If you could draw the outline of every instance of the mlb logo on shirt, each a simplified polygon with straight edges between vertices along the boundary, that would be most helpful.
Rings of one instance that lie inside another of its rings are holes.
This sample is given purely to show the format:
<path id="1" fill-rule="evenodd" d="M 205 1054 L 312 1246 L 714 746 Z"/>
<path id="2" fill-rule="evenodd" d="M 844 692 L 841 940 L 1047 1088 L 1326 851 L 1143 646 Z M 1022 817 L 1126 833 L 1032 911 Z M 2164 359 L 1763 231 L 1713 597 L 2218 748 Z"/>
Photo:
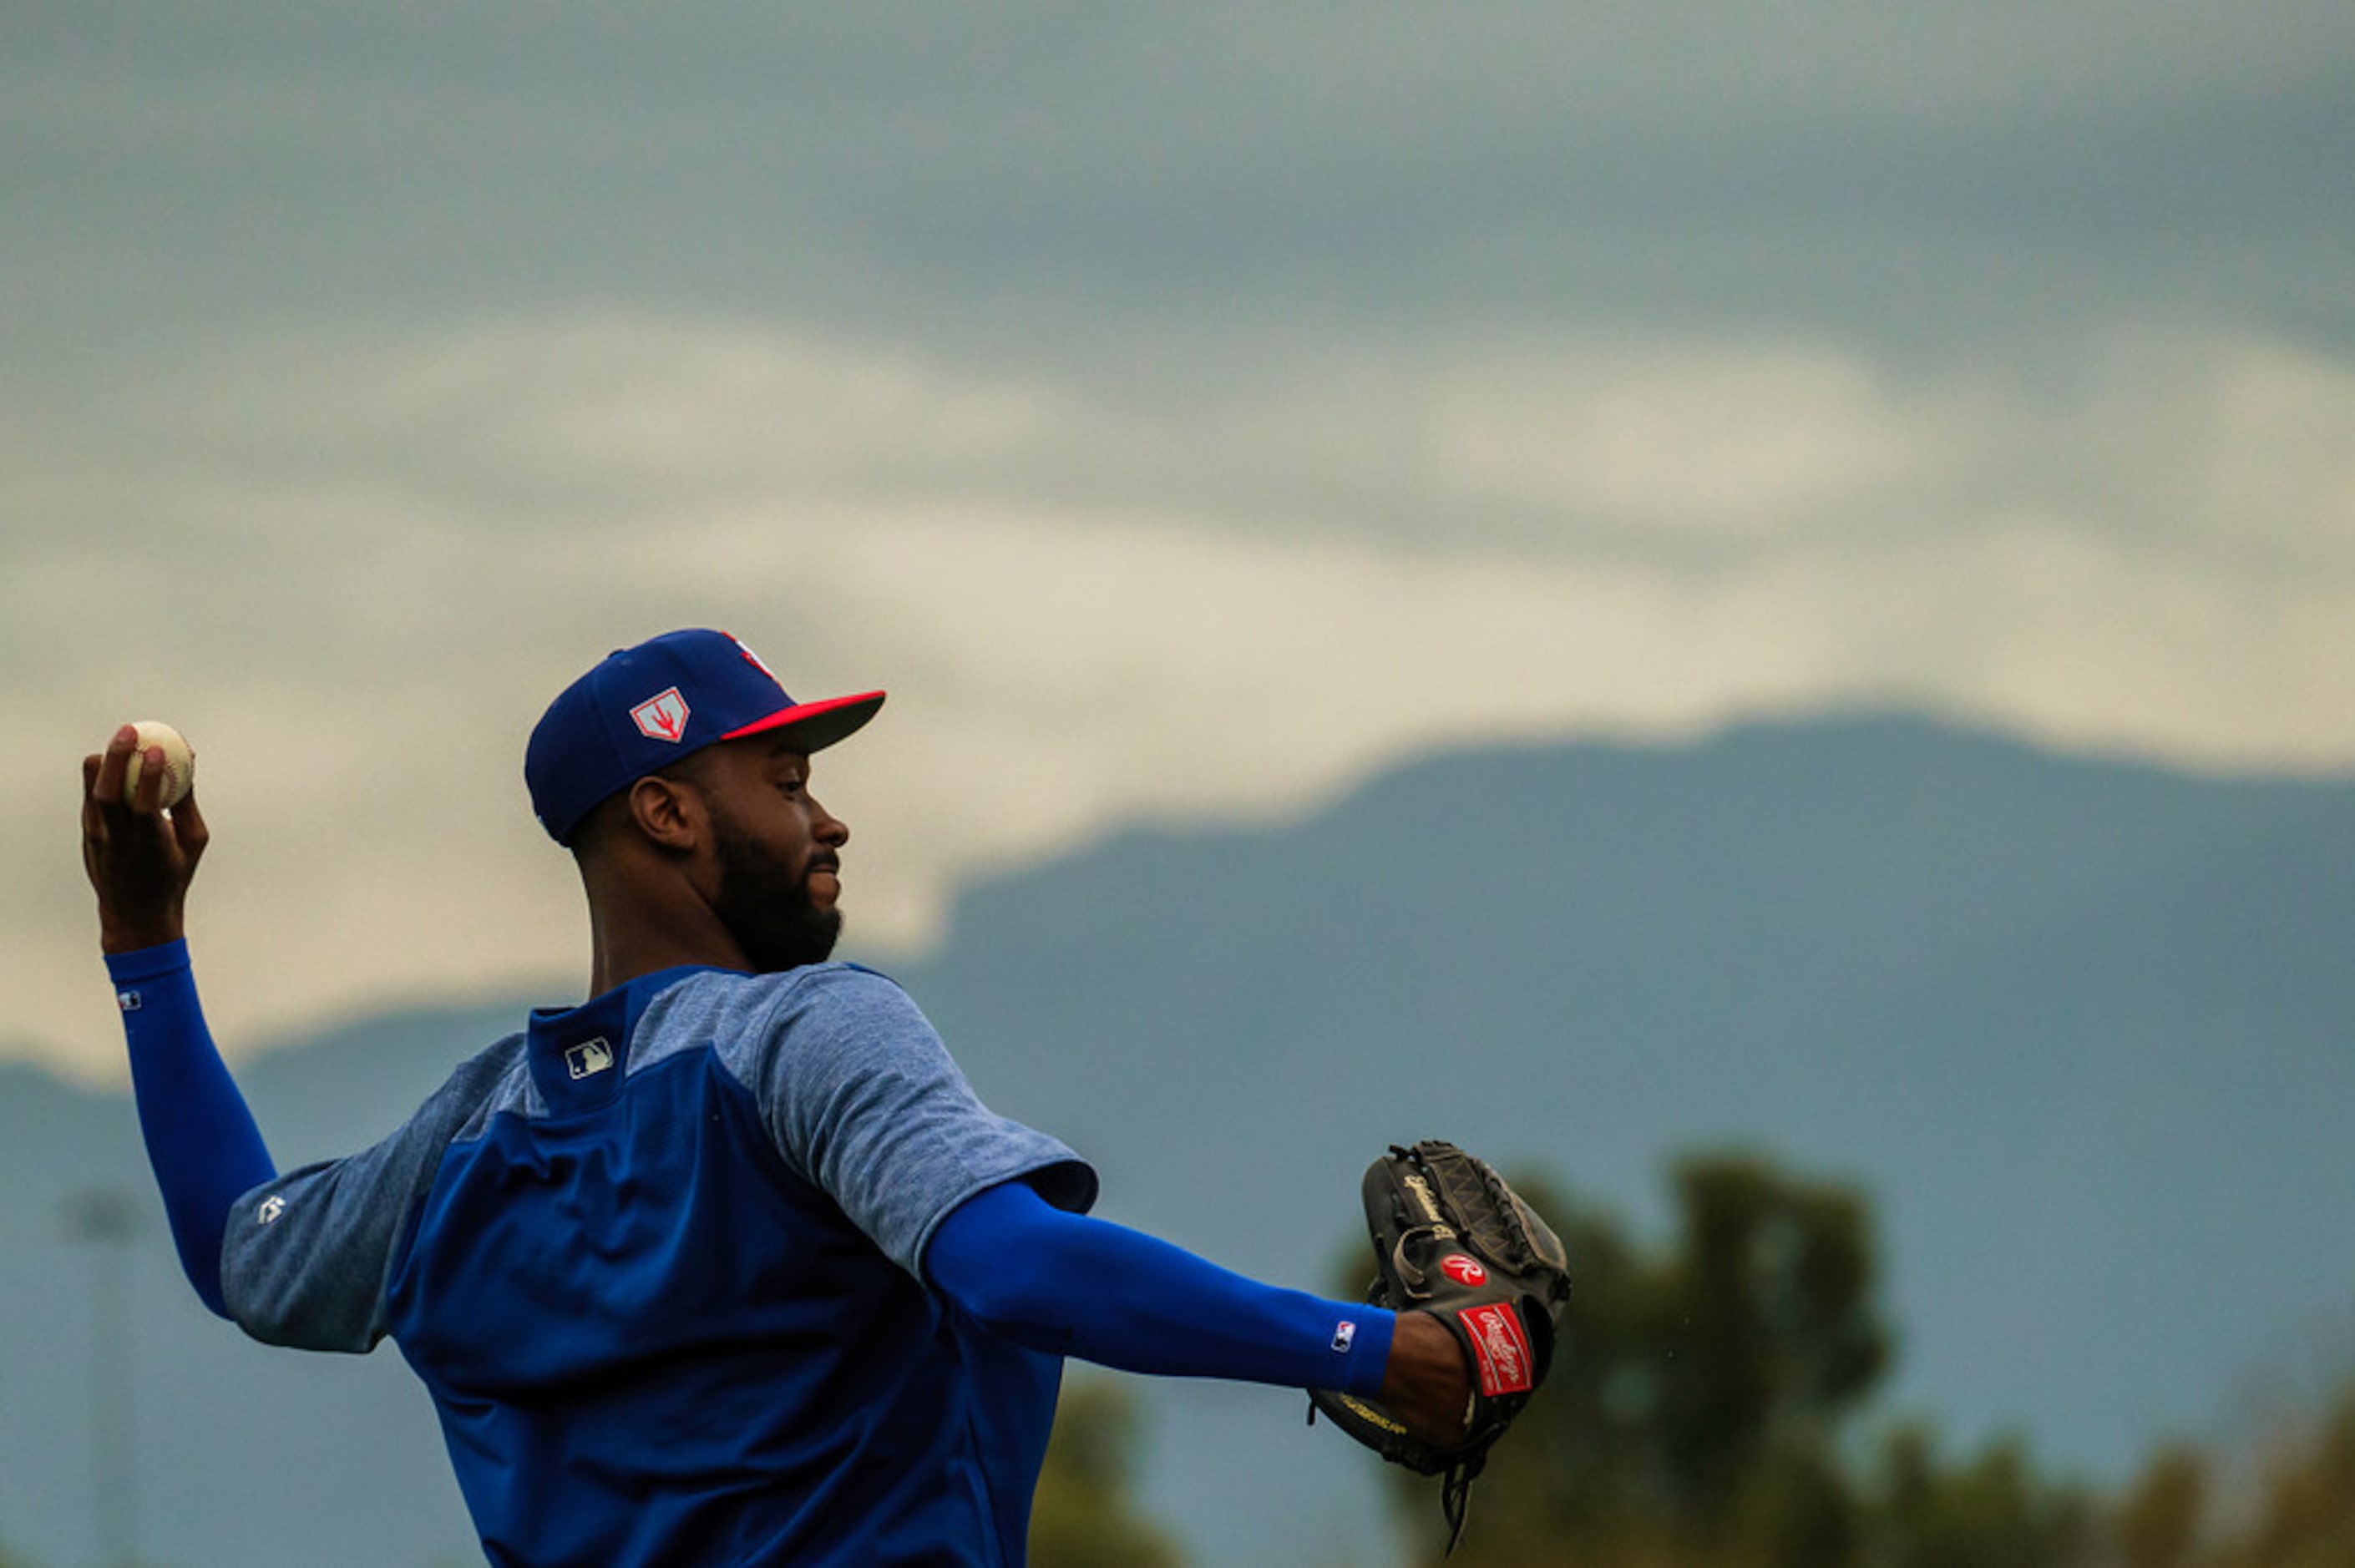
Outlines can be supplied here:
<path id="1" fill-rule="evenodd" d="M 571 1079 L 579 1080 L 611 1068 L 614 1060 L 612 1049 L 605 1038 L 598 1037 L 569 1048 L 564 1054 Z"/>

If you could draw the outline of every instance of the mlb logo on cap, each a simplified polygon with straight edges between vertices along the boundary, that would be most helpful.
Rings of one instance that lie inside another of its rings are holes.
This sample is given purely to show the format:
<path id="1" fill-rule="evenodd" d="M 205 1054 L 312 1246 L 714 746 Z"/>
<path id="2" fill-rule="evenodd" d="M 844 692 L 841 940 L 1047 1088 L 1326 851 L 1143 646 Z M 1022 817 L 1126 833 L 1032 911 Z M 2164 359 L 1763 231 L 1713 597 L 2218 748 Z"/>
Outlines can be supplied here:
<path id="1" fill-rule="evenodd" d="M 638 779 L 714 743 L 784 730 L 800 749 L 813 752 L 847 736 L 870 720 L 885 698 L 881 690 L 803 704 L 794 701 L 767 665 L 727 632 L 699 629 L 671 632 L 611 654 L 559 694 L 535 727 L 527 748 L 525 773 L 533 808 L 545 830 L 559 843 L 567 842 L 590 810 Z"/>

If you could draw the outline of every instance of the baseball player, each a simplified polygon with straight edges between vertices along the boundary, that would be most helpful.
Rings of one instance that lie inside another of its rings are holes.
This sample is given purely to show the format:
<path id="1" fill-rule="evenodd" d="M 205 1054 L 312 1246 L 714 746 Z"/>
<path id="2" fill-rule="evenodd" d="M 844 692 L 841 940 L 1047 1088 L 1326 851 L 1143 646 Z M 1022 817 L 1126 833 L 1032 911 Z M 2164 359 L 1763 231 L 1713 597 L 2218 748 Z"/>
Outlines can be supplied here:
<path id="1" fill-rule="evenodd" d="M 1261 1285 L 1149 1236 L 1088 1217 L 1098 1179 L 1062 1142 L 986 1110 L 911 999 L 882 974 L 832 959 L 848 829 L 812 795 L 812 757 L 874 717 L 882 692 L 800 703 L 733 637 L 687 630 L 613 653 L 555 698 L 528 740 L 524 773 L 540 825 L 576 858 L 592 924 L 589 1000 L 545 1010 L 472 1059 L 380 1144 L 281 1174 L 205 1028 L 184 937 L 184 898 L 208 837 L 194 796 L 164 811 L 156 755 L 127 794 L 130 726 L 84 763 L 83 850 L 126 1032 L 138 1118 L 183 1267 L 205 1306 L 267 1343 L 360 1353 L 389 1336 L 431 1393 L 483 1550 L 495 1564 L 1018 1564 L 1066 1356 L 1142 1372 L 1237 1379 L 1373 1398 L 1407 1427 L 1441 1440 L 1461 1435 L 1472 1386 L 1465 1352 L 1438 1319 Z"/>

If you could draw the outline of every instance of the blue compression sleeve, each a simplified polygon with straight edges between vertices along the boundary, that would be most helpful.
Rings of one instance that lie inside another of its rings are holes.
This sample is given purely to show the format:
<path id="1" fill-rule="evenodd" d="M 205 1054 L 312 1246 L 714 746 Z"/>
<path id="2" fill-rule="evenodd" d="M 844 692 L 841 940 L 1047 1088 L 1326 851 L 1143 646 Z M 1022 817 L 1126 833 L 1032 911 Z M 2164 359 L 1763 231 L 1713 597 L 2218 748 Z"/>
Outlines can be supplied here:
<path id="1" fill-rule="evenodd" d="M 1320 1387 L 1369 1395 L 1380 1392 L 1395 1322 L 1389 1310 L 1269 1287 L 1216 1266 L 1179 1247 L 1124 1227 L 1060 1211 L 1019 1181 L 986 1190 L 951 1213 L 939 1225 L 925 1254 L 926 1272 L 938 1290 L 992 1330 L 1026 1347 L 1145 1373 L 1225 1378 L 1298 1388 Z"/>
<path id="2" fill-rule="evenodd" d="M 184 939 L 106 959 L 126 1031 L 134 1096 L 141 1129 L 180 1261 L 191 1284 L 210 1311 L 227 1318 L 220 1277 L 220 1253 L 229 1209 L 236 1199 L 277 1174 L 258 1128 L 206 1028 Z"/>

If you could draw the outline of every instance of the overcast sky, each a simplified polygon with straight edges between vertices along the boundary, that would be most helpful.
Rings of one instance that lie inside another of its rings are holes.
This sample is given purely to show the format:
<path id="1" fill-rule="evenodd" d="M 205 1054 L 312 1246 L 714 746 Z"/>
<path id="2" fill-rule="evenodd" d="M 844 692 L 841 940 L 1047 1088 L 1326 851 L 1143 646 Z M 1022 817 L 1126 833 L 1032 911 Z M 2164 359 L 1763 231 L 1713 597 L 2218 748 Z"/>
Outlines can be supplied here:
<path id="1" fill-rule="evenodd" d="M 804 697 L 888 686 L 883 719 L 820 764 L 819 794 L 853 825 L 847 892 L 859 950 L 883 959 L 933 939 L 955 887 L 1135 819 L 1293 813 L 1418 750 L 1505 738 L 1688 736 L 1733 719 L 1874 703 L 1957 717 L 2063 747 L 2228 769 L 2355 770 L 2355 17 L 2343 4 L 1632 4 L 1101 6 L 366 5 L 1 6 L 0 344 L 0 879 L 1 1051 L 105 1075 L 120 1051 L 73 844 L 78 759 L 123 718 L 165 716 L 192 734 L 215 841 L 192 909 L 208 1006 L 231 1054 L 351 1009 L 422 994 L 579 991 L 586 938 L 567 860 L 537 835 L 518 779 L 523 736 L 554 691 L 610 648 L 685 623 L 736 630 Z"/>

